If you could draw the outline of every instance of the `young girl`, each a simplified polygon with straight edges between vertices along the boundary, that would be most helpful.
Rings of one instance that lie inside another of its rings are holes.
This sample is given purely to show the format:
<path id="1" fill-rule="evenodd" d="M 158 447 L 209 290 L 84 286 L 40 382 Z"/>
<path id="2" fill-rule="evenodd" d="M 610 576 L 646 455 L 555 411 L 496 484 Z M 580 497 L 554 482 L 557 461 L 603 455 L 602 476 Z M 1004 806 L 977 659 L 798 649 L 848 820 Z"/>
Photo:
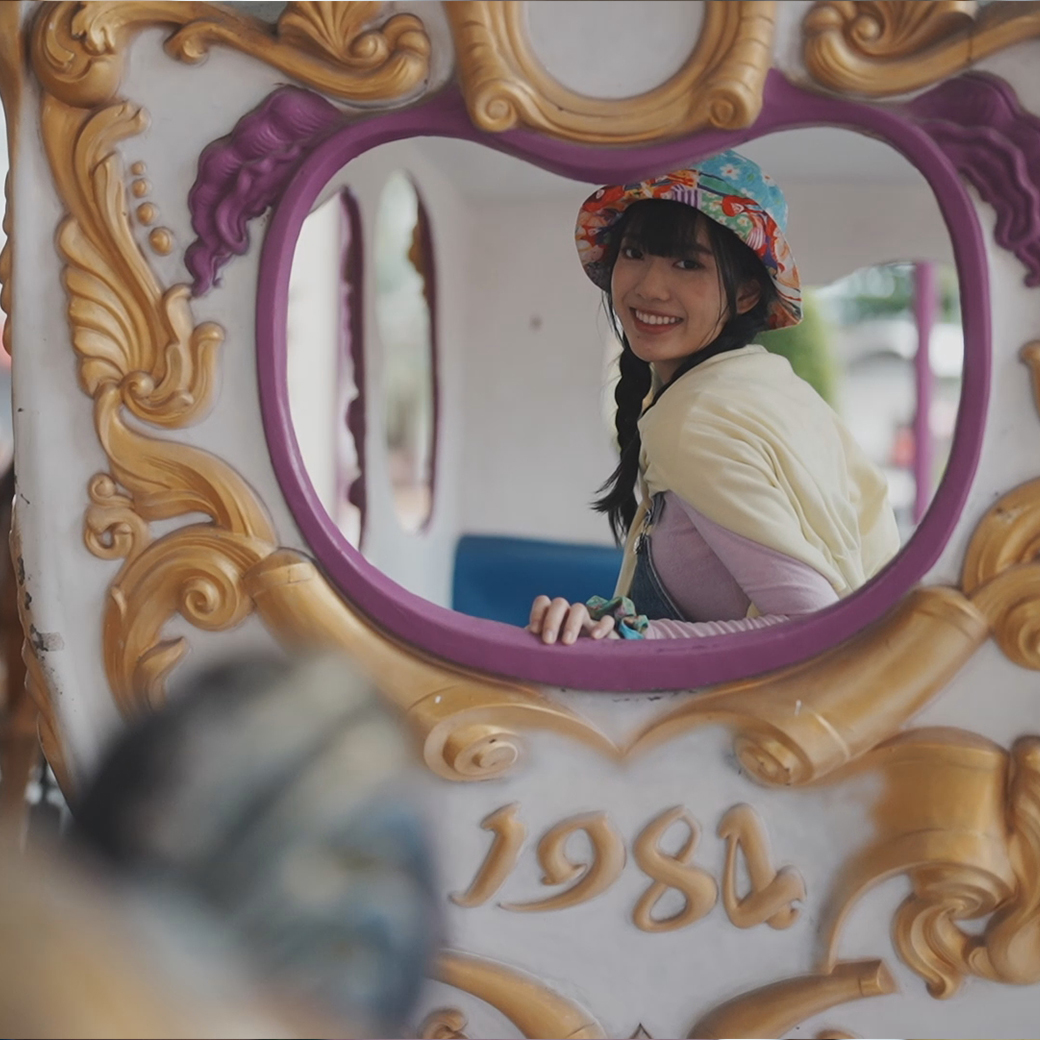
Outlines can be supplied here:
<path id="1" fill-rule="evenodd" d="M 623 349 L 615 398 L 620 461 L 594 506 L 607 515 L 617 539 L 626 543 L 615 599 L 576 604 L 540 595 L 533 604 L 529 628 L 547 643 L 573 643 L 578 636 L 640 638 L 693 637 L 751 630 L 821 609 L 860 587 L 893 557 L 900 545 L 884 477 L 865 457 L 837 416 L 787 362 L 751 342 L 762 330 L 796 324 L 801 320 L 800 280 L 785 237 L 787 206 L 780 189 L 751 161 L 730 150 L 691 167 L 635 184 L 600 188 L 580 209 L 575 237 L 586 274 L 602 290 Z"/>

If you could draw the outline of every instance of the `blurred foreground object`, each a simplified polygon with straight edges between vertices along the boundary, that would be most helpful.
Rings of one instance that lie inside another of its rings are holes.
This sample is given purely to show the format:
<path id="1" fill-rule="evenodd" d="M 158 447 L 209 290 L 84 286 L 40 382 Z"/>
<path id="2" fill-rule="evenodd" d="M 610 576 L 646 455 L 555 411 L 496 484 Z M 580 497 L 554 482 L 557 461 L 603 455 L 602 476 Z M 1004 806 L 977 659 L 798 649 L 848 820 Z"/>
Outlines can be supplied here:
<path id="1" fill-rule="evenodd" d="M 128 893 L 77 864 L 65 861 L 57 849 L 19 853 L 14 833 L 5 831 L 0 846 L 0 1032 L 4 1036 L 106 1038 L 211 1037 L 314 1037 L 324 1023 L 275 1007 L 241 968 L 216 931 L 185 908 L 157 907 L 141 896 Z"/>
<path id="2" fill-rule="evenodd" d="M 435 900 L 426 841 L 410 778 L 413 756 L 404 733 L 371 686 L 341 658 L 322 658 L 293 664 L 267 659 L 234 662 L 206 673 L 161 713 L 143 720 L 116 745 L 73 813 L 80 842 L 154 898 L 181 901 L 221 930 L 265 986 L 265 995 L 350 1024 L 351 1035 L 390 1036 L 399 1031 L 412 1007 L 436 932 Z"/>

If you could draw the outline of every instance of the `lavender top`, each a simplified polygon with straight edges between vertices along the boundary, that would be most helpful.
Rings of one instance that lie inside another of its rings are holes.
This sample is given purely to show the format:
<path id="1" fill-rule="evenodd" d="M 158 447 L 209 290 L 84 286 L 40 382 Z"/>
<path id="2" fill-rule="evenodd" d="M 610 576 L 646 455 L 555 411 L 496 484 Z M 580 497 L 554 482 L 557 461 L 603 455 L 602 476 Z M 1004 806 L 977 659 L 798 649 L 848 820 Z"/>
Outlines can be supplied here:
<path id="1" fill-rule="evenodd" d="M 711 521 L 670 490 L 664 493 L 664 506 L 656 522 L 651 543 L 652 561 L 670 597 L 691 621 L 651 621 L 647 635 L 650 639 L 717 635 L 763 628 L 794 616 L 810 613 L 836 603 L 839 597 L 827 579 L 806 564 L 735 533 Z M 745 616 L 752 604 L 760 614 L 755 618 Z"/>

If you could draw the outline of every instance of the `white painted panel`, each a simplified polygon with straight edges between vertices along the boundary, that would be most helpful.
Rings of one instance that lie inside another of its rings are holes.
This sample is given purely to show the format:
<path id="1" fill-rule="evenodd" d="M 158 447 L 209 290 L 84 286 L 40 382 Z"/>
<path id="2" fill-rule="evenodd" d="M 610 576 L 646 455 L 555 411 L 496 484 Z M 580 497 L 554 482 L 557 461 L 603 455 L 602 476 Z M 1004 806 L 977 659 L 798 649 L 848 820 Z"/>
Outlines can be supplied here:
<path id="1" fill-rule="evenodd" d="M 542 65 L 561 84 L 578 93 L 594 97 L 621 98 L 640 94 L 659 86 L 680 69 L 698 42 L 704 6 L 699 0 L 614 0 L 594 6 L 583 0 L 528 0 L 526 7 L 530 46 Z"/>

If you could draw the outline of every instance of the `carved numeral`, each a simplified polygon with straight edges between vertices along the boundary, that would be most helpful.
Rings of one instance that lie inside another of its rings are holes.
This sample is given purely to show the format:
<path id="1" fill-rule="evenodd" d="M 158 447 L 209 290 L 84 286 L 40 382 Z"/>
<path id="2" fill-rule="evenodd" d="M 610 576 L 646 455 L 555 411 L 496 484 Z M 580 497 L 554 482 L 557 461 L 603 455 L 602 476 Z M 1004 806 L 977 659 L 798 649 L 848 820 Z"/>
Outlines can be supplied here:
<path id="1" fill-rule="evenodd" d="M 562 821 L 547 832 L 539 843 L 537 853 L 543 872 L 542 884 L 558 885 L 573 881 L 572 887 L 545 899 L 524 903 L 502 904 L 504 909 L 519 912 L 533 912 L 563 909 L 589 900 L 605 891 L 619 877 L 626 858 L 624 841 L 603 812 L 581 815 Z M 569 837 L 579 831 L 586 832 L 592 847 L 592 856 L 589 864 L 574 862 L 566 856 L 565 847 Z"/>
<path id="2" fill-rule="evenodd" d="M 519 805 L 513 802 L 493 812 L 482 820 L 480 826 L 494 834 L 494 839 L 486 857 L 469 887 L 464 893 L 453 893 L 450 898 L 457 905 L 468 908 L 479 906 L 492 897 L 515 867 L 527 832 L 526 827 L 518 817 Z"/>
<path id="3" fill-rule="evenodd" d="M 806 898 L 804 882 L 799 872 L 792 866 L 786 866 L 775 872 L 771 864 L 765 827 L 761 819 L 750 805 L 741 804 L 729 809 L 718 825 L 718 835 L 726 840 L 726 854 L 722 882 L 722 901 L 731 922 L 739 928 L 749 928 L 764 922 L 774 929 L 783 929 L 792 926 L 800 910 L 791 904 Z M 751 884 L 749 892 L 741 898 L 737 893 L 737 851 L 743 852 Z"/>
<path id="4" fill-rule="evenodd" d="M 646 826 L 634 843 L 633 854 L 638 866 L 654 881 L 643 894 L 633 911 L 633 919 L 638 928 L 648 932 L 660 932 L 678 929 L 694 922 L 707 914 L 717 902 L 718 892 L 716 883 L 709 873 L 691 864 L 699 836 L 698 824 L 686 808 L 679 806 L 662 813 Z M 686 902 L 680 911 L 667 918 L 659 919 L 652 915 L 653 908 L 670 887 L 678 890 Z M 688 837 L 677 854 L 665 853 L 659 846 L 660 840 L 673 824 L 680 821 L 688 828 Z"/>

